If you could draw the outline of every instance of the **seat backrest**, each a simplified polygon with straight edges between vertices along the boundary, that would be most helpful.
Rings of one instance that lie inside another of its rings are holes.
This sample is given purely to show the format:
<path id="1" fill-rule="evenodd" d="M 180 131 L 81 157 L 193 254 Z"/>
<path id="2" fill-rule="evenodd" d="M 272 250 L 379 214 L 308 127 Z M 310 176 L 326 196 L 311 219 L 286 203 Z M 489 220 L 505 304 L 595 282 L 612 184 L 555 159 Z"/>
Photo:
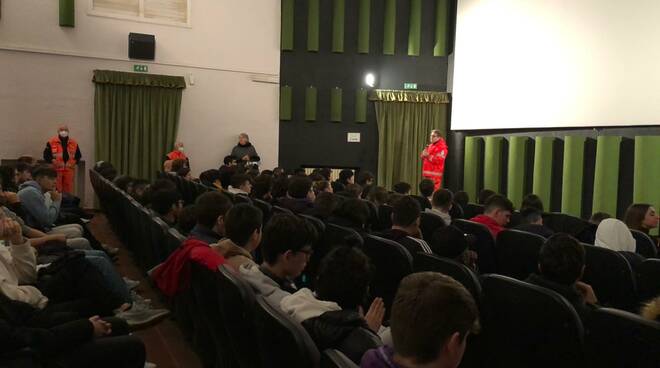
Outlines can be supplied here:
<path id="1" fill-rule="evenodd" d="M 319 240 L 314 245 L 314 249 L 304 273 L 306 277 L 304 284 L 313 284 L 319 267 L 322 260 L 333 248 L 343 245 L 350 246 L 359 246 L 363 244 L 363 239 L 357 231 L 346 227 L 330 223 L 324 223 L 324 229 L 323 233 L 319 234 Z M 301 215 L 304 218 L 314 224 L 321 221 L 311 216 Z"/>
<path id="2" fill-rule="evenodd" d="M 657 368 L 660 364 L 660 323 L 653 321 L 646 320 L 635 314 L 619 310 L 606 308 L 599 308 L 590 315 L 589 326 L 590 333 L 587 339 L 587 344 L 591 366 L 596 367 L 620 367 Z"/>
<path id="3" fill-rule="evenodd" d="M 322 352 L 321 359 L 321 368 L 357 368 L 359 367 L 341 352 L 337 350 L 333 349 L 327 349 Z"/>
<path id="4" fill-rule="evenodd" d="M 476 238 L 476 242 L 472 245 L 472 249 L 478 254 L 478 264 L 480 273 L 489 273 L 496 272 L 497 268 L 496 264 L 495 241 L 490 231 L 486 226 L 472 221 L 466 220 L 458 219 L 453 221 L 453 225 L 457 227 L 466 233 L 474 235 Z"/>
<path id="5" fill-rule="evenodd" d="M 151 240 L 151 244 L 144 244 L 147 252 L 147 260 L 146 269 L 150 269 L 165 260 L 169 256 L 167 239 L 170 228 L 163 220 L 157 217 L 152 217 L 150 225 Z"/>
<path id="6" fill-rule="evenodd" d="M 637 300 L 635 278 L 631 267 L 625 257 L 617 252 L 605 248 L 584 244 L 586 252 L 585 269 L 583 277 L 583 281 L 592 287 L 597 297 L 599 302 L 602 306 L 611 307 L 627 310 L 631 310 L 635 308 Z"/>
<path id="7" fill-rule="evenodd" d="M 419 205 L 421 210 L 423 211 L 428 208 L 431 208 L 431 204 L 428 198 L 422 196 L 416 195 L 411 195 L 411 197 L 417 201 Z"/>
<path id="8" fill-rule="evenodd" d="M 470 219 L 476 216 L 484 213 L 485 207 L 482 205 L 473 203 L 469 203 L 463 208 L 465 219 Z"/>
<path id="9" fill-rule="evenodd" d="M 393 212 L 393 208 L 388 205 L 382 205 L 378 207 L 378 222 L 376 226 L 371 229 L 374 231 L 380 231 L 392 228 L 392 219 L 391 217 Z"/>
<path id="10" fill-rule="evenodd" d="M 435 214 L 427 212 L 422 212 L 420 215 L 420 227 L 423 237 L 427 242 L 431 240 L 433 232 L 439 228 L 447 226 L 444 221 L 441 217 Z"/>
<path id="11" fill-rule="evenodd" d="M 219 305 L 223 323 L 231 340 L 226 343 L 231 346 L 236 357 L 241 367 L 245 368 L 258 367 L 261 361 L 259 348 L 257 350 L 257 328 L 254 321 L 255 307 L 255 295 L 252 289 L 241 277 L 237 275 L 224 265 L 221 265 L 217 274 L 217 280 L 219 293 Z"/>
<path id="12" fill-rule="evenodd" d="M 412 256 L 403 246 L 396 242 L 373 235 L 365 235 L 362 248 L 364 252 L 370 259 L 374 268 L 374 273 L 370 289 L 371 296 L 383 298 L 386 309 L 386 317 L 391 309 L 392 303 L 400 282 L 404 277 L 413 272 Z"/>
<path id="13" fill-rule="evenodd" d="M 374 203 L 370 201 L 366 200 L 362 199 L 367 205 L 369 209 L 369 219 L 367 223 L 367 230 L 375 229 L 378 225 L 379 220 L 378 219 L 378 210 Z"/>
<path id="14" fill-rule="evenodd" d="M 514 210 L 511 214 L 510 220 L 506 227 L 509 228 L 513 228 L 521 224 L 522 218 L 520 211 L 516 210 Z"/>
<path id="15" fill-rule="evenodd" d="M 582 232 L 589 224 L 588 222 L 580 218 L 562 213 L 551 212 L 553 213 L 543 213 L 543 224 L 552 230 L 557 233 L 565 233 L 576 236 Z"/>
<path id="16" fill-rule="evenodd" d="M 256 296 L 255 323 L 258 327 L 257 336 L 262 357 L 262 367 L 314 368 L 320 366 L 320 354 L 313 340 L 301 325 L 283 312 L 278 307 L 272 306 L 262 295 Z"/>
<path id="17" fill-rule="evenodd" d="M 281 213 L 288 214 L 292 214 L 294 213 L 290 210 L 281 206 L 273 205 L 272 208 L 272 213 L 275 214 Z"/>
<path id="18" fill-rule="evenodd" d="M 483 294 L 482 323 L 489 364 L 490 367 L 575 367 L 582 366 L 584 362 L 584 330 L 581 320 L 571 304 L 561 296 L 553 291 L 504 276 L 498 275 L 485 275 L 482 279 Z"/>
<path id="19" fill-rule="evenodd" d="M 517 230 L 507 229 L 498 234 L 496 249 L 498 273 L 507 276 L 515 278 L 519 280 L 525 280 L 530 274 L 538 272 L 538 258 L 540 250 L 546 239 L 539 235 Z"/>
<path id="20" fill-rule="evenodd" d="M 253 201 L 248 196 L 244 195 L 235 195 L 234 198 L 234 203 L 238 204 L 241 203 L 253 204 Z"/>
<path id="21" fill-rule="evenodd" d="M 647 259 L 640 264 L 637 270 L 637 282 L 639 299 L 642 301 L 648 300 L 656 296 L 660 295 L 660 259 Z"/>
<path id="22" fill-rule="evenodd" d="M 640 231 L 636 230 L 631 230 L 631 233 L 636 242 L 636 253 L 641 255 L 647 258 L 657 258 L 657 249 L 653 240 L 646 234 Z"/>
<path id="23" fill-rule="evenodd" d="M 269 203 L 265 201 L 258 199 L 252 199 L 254 205 L 260 209 L 262 211 L 263 215 L 264 225 L 266 224 L 272 215 L 272 205 Z"/>
<path id="24" fill-rule="evenodd" d="M 482 292 L 480 282 L 476 273 L 466 266 L 454 260 L 423 252 L 418 252 L 413 256 L 414 260 L 414 272 L 424 272 L 428 271 L 437 272 L 450 276 L 463 285 L 472 295 L 479 305 L 482 296 Z"/>

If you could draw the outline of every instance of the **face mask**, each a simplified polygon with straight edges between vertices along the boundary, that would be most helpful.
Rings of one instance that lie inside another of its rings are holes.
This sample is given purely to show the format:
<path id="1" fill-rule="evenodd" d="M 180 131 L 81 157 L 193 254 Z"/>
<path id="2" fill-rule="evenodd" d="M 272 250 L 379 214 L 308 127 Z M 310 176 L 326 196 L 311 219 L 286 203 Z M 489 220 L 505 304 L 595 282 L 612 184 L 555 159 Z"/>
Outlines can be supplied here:
<path id="1" fill-rule="evenodd" d="M 59 134 L 60 137 L 64 138 L 68 137 L 68 131 L 60 131 Z"/>
<path id="2" fill-rule="evenodd" d="M 180 147 L 179 146 L 178 151 L 183 152 L 184 152 L 184 147 Z"/>

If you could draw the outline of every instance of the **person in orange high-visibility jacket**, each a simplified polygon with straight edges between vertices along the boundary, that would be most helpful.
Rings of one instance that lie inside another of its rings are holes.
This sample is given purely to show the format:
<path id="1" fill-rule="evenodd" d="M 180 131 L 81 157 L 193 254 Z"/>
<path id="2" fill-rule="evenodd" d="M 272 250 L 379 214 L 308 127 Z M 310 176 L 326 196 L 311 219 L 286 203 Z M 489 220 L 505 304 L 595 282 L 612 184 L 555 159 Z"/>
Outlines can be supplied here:
<path id="1" fill-rule="evenodd" d="M 445 162 L 448 151 L 448 148 L 445 141 L 438 130 L 432 130 L 430 137 L 430 143 L 422 152 L 420 156 L 423 162 L 422 171 L 422 177 L 433 180 L 435 190 L 437 190 L 441 187 L 442 183 Z"/>
<path id="2" fill-rule="evenodd" d="M 49 140 L 43 153 L 44 160 L 52 164 L 57 172 L 57 177 L 56 188 L 61 193 L 73 193 L 73 187 L 75 168 L 81 158 L 81 153 L 78 144 L 74 139 L 69 137 L 69 129 L 65 124 L 58 128 L 58 135 L 53 137 Z"/>

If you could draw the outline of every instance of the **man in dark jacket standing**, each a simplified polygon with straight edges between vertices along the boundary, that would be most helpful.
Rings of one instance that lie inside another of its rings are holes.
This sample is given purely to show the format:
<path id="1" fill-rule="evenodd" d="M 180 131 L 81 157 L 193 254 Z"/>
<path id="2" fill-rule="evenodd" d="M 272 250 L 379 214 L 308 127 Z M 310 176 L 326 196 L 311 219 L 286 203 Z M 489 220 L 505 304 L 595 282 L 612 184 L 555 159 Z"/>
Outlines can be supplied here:
<path id="1" fill-rule="evenodd" d="M 239 136 L 239 141 L 237 145 L 233 148 L 231 154 L 237 161 L 248 162 L 253 162 L 260 161 L 260 157 L 259 157 L 255 148 L 249 141 L 249 136 L 245 133 L 241 133 Z"/>
<path id="2" fill-rule="evenodd" d="M 55 168 L 57 172 L 57 190 L 62 193 L 72 193 L 75 168 L 81 158 L 81 153 L 78 144 L 74 139 L 69 137 L 69 130 L 67 125 L 61 125 L 58 129 L 58 135 L 53 137 L 48 141 L 43 153 L 43 157 L 45 161 L 52 164 Z"/>

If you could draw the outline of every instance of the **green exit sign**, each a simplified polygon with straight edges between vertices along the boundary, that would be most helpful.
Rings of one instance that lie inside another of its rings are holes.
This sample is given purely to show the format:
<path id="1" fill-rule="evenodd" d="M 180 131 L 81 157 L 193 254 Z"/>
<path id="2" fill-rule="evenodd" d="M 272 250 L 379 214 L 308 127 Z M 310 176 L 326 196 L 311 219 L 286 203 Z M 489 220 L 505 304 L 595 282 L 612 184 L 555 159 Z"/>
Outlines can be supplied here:
<path id="1" fill-rule="evenodd" d="M 404 83 L 404 89 L 409 90 L 416 90 L 417 88 L 417 83 Z"/>
<path id="2" fill-rule="evenodd" d="M 133 68 L 134 72 L 148 72 L 148 67 L 147 65 L 139 64 L 134 64 Z"/>

